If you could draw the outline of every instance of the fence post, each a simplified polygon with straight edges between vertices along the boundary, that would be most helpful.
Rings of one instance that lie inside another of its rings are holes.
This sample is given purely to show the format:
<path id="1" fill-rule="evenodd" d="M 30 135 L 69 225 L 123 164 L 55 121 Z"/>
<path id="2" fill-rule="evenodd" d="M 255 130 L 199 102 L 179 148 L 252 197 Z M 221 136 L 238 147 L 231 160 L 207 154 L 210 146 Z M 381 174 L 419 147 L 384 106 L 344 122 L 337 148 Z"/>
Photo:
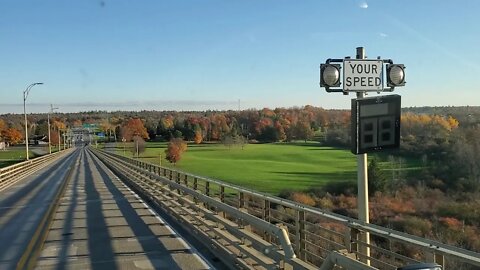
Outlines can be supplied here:
<path id="1" fill-rule="evenodd" d="M 349 246 L 348 244 L 350 250 L 348 251 L 351 253 L 355 253 L 358 259 L 359 246 L 358 241 L 360 236 L 360 232 L 359 230 L 355 228 L 351 228 L 350 231 L 349 237 L 348 238 L 349 242 Z"/>
<path id="2" fill-rule="evenodd" d="M 210 182 L 208 181 L 206 181 L 205 186 L 205 195 L 209 197 L 210 195 Z M 208 208 L 208 204 L 206 203 L 204 203 L 204 205 L 207 209 Z"/>
<path id="3" fill-rule="evenodd" d="M 297 210 L 296 209 L 295 230 L 296 228 L 295 237 L 295 242 L 296 252 L 301 260 L 305 260 L 306 241 L 305 226 L 305 211 Z"/>
<path id="4" fill-rule="evenodd" d="M 205 194 L 206 196 L 210 196 L 210 182 L 208 181 L 206 181 L 205 188 Z"/>
<path id="5" fill-rule="evenodd" d="M 198 181 L 197 177 L 194 177 L 193 185 L 193 189 L 196 190 L 198 189 Z"/>
<path id="6" fill-rule="evenodd" d="M 270 222 L 270 201 L 266 199 L 265 198 L 263 202 L 262 213 L 262 219 L 268 222 Z M 264 240 L 271 242 L 272 241 L 270 233 L 267 233 L 265 230 L 264 233 Z"/>
<path id="7" fill-rule="evenodd" d="M 244 208 L 245 203 L 244 198 L 244 194 L 243 192 L 239 192 L 238 197 L 238 209 L 240 209 Z"/>
<path id="8" fill-rule="evenodd" d="M 434 262 L 440 265 L 441 265 L 443 270 L 447 270 L 446 269 L 445 257 L 442 254 L 434 253 Z"/>
<path id="9" fill-rule="evenodd" d="M 198 189 L 198 181 L 197 177 L 194 177 L 193 184 L 193 188 L 196 192 Z M 198 200 L 195 196 L 194 199 L 195 204 L 199 203 L 198 202 Z"/>
<path id="10" fill-rule="evenodd" d="M 220 186 L 220 201 L 223 203 L 225 200 L 225 188 L 224 186 Z"/>
<path id="11" fill-rule="evenodd" d="M 177 171 L 176 174 L 176 180 L 175 182 L 180 185 L 180 172 Z M 181 194 L 181 193 L 180 189 L 177 189 L 177 193 L 180 194 Z"/>
<path id="12" fill-rule="evenodd" d="M 184 176 L 184 183 L 185 187 L 188 187 L 188 176 L 186 173 Z"/>
<path id="13" fill-rule="evenodd" d="M 220 200 L 223 204 L 225 201 L 225 188 L 222 184 L 222 186 L 220 186 Z M 221 214 L 223 218 L 226 218 L 226 214 L 225 212 L 221 212 L 223 213 Z"/>

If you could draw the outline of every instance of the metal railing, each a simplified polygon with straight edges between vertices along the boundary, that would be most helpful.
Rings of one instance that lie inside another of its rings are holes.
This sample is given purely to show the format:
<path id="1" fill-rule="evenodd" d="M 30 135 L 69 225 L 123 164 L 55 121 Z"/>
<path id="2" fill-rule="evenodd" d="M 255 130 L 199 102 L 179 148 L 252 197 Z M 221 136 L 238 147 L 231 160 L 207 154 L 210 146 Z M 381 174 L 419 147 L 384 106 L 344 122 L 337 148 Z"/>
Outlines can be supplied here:
<path id="1" fill-rule="evenodd" d="M 108 163 L 114 162 L 121 162 L 123 167 L 135 172 L 136 176 L 141 175 L 145 178 L 162 184 L 163 189 L 186 199 L 189 198 L 197 204 L 202 203 L 208 209 L 213 209 L 218 212 L 223 212 L 216 204 L 212 204 L 212 200 L 228 205 L 239 212 L 245 213 L 286 230 L 297 258 L 315 267 L 320 267 L 334 250 L 348 254 L 356 260 L 367 263 L 378 269 L 392 269 L 409 264 L 423 262 L 434 262 L 440 264 L 446 269 L 480 269 L 480 254 L 475 252 L 400 232 L 372 224 L 366 224 L 360 221 L 317 208 L 312 207 L 220 181 L 164 167 L 114 154 L 96 150 L 95 153 Z M 278 239 L 257 226 L 251 226 L 249 230 L 267 242 L 278 245 Z M 361 241 L 361 234 L 370 233 L 371 240 L 370 244 Z M 366 246 L 370 247 L 370 256 L 362 255 L 359 251 Z M 146 193 L 159 188 L 159 186 L 150 186 Z M 189 190 L 201 195 L 194 195 Z"/>
<path id="2" fill-rule="evenodd" d="M 51 162 L 71 151 L 70 149 L 65 150 L 42 156 L 15 164 L 4 168 L 0 168 L 0 191 L 5 189 L 16 183 L 25 177 L 33 173 L 46 166 Z"/>

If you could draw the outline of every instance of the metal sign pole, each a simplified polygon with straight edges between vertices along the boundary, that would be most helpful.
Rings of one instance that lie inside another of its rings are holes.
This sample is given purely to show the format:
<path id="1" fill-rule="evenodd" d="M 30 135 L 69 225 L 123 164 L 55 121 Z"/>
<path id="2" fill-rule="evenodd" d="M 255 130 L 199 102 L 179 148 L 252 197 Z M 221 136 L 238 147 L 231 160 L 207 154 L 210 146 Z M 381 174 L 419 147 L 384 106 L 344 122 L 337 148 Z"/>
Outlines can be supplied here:
<path id="1" fill-rule="evenodd" d="M 363 154 L 358 154 L 357 157 L 357 174 L 358 196 L 357 200 L 358 208 L 358 219 L 366 223 L 369 223 L 369 213 L 368 190 L 368 176 L 367 157 L 367 153 Z M 368 257 L 370 256 L 370 248 L 365 245 L 370 245 L 370 238 L 368 232 L 363 232 L 360 236 L 360 241 L 364 243 L 364 245 L 360 245 L 360 253 Z M 356 47 L 356 59 L 365 59 L 365 49 L 362 47 Z M 355 94 L 357 94 L 357 99 L 363 98 L 365 93 L 360 91 Z M 370 260 L 366 259 L 362 259 L 362 261 L 369 265 L 370 265 Z M 357 126 L 359 123 L 357 120 Z"/>

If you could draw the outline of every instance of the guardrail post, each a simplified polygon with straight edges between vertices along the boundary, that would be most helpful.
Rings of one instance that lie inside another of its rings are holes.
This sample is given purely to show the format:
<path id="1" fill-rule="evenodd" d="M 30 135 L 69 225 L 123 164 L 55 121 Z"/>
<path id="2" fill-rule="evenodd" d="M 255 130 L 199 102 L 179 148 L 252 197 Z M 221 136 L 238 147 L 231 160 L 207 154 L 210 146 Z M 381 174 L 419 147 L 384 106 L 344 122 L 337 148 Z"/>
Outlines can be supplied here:
<path id="1" fill-rule="evenodd" d="M 206 196 L 210 196 L 210 182 L 208 181 L 206 181 L 205 186 L 205 194 Z"/>
<path id="2" fill-rule="evenodd" d="M 238 195 L 238 209 L 240 209 L 244 208 L 245 204 L 244 192 L 243 194 L 243 192 L 239 192 Z"/>
<path id="3" fill-rule="evenodd" d="M 173 173 L 171 169 L 169 172 L 169 180 L 172 180 L 173 178 L 173 174 L 172 176 Z"/>
<path id="4" fill-rule="evenodd" d="M 360 232 L 358 229 L 352 228 L 350 230 L 349 238 L 348 236 L 349 244 L 349 252 L 352 253 L 356 254 L 358 260 L 359 256 L 358 257 L 359 250 L 359 246 L 358 241 L 360 236 Z"/>
<path id="5" fill-rule="evenodd" d="M 176 178 L 175 182 L 180 185 L 180 172 L 177 171 L 176 174 Z M 181 194 L 180 189 L 177 189 L 177 193 L 180 194 Z"/>
<path id="6" fill-rule="evenodd" d="M 225 188 L 222 184 L 222 186 L 220 186 L 220 200 L 223 204 L 225 201 Z M 225 218 L 226 218 L 226 213 L 224 212 L 222 212 L 222 217 Z"/>
<path id="7" fill-rule="evenodd" d="M 270 216 L 270 201 L 266 199 L 263 200 L 262 211 L 262 219 L 268 222 L 270 222 L 271 221 Z M 264 240 L 271 242 L 272 241 L 271 236 L 270 234 L 265 231 L 264 232 Z"/>
<path id="8" fill-rule="evenodd" d="M 193 188 L 196 192 L 198 189 L 198 181 L 197 177 L 194 177 L 193 182 Z M 195 196 L 194 199 L 195 204 L 199 203 L 198 202 L 198 200 Z"/>
<path id="9" fill-rule="evenodd" d="M 442 270 L 446 270 L 445 259 L 445 258 L 442 254 L 434 253 L 434 262 L 442 266 Z"/>
<path id="10" fill-rule="evenodd" d="M 208 181 L 206 181 L 205 186 L 205 195 L 209 197 L 210 195 L 210 182 Z M 208 208 L 208 204 L 206 203 L 204 203 L 204 205 L 207 209 Z"/>
<path id="11" fill-rule="evenodd" d="M 296 252 L 295 252 L 299 257 L 301 260 L 305 260 L 306 241 L 305 226 L 305 211 L 296 210 L 295 229 L 296 229 L 295 236 L 295 244 Z"/>
<path id="12" fill-rule="evenodd" d="M 220 186 L 220 201 L 223 203 L 225 200 L 225 188 L 224 186 Z"/>
<path id="13" fill-rule="evenodd" d="M 243 212 L 247 212 L 245 208 L 245 194 L 243 192 L 239 192 L 238 195 L 238 209 Z M 245 228 L 247 229 L 243 220 L 239 219 L 238 218 L 237 223 L 241 228 Z"/>
<path id="14" fill-rule="evenodd" d="M 193 184 L 193 189 L 196 190 L 198 189 L 198 181 L 197 177 L 194 177 Z"/>
<path id="15" fill-rule="evenodd" d="M 184 176 L 184 183 L 185 187 L 188 187 L 188 176 L 186 173 Z"/>

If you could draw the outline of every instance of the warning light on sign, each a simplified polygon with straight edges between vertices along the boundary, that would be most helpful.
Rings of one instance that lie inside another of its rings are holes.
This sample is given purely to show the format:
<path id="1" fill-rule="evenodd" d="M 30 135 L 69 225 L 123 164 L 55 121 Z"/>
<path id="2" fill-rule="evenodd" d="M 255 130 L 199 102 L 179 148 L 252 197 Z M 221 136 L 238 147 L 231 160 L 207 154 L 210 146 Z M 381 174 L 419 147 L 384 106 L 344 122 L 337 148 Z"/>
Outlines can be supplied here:
<path id="1" fill-rule="evenodd" d="M 405 73 L 404 69 L 405 69 L 404 65 L 400 64 L 390 64 L 386 66 L 387 76 L 387 86 L 390 87 L 404 86 L 405 84 Z"/>
<path id="2" fill-rule="evenodd" d="M 321 77 L 320 86 L 323 87 L 336 87 L 340 86 L 340 73 L 341 65 L 337 64 L 321 64 L 320 73 L 320 79 Z"/>

